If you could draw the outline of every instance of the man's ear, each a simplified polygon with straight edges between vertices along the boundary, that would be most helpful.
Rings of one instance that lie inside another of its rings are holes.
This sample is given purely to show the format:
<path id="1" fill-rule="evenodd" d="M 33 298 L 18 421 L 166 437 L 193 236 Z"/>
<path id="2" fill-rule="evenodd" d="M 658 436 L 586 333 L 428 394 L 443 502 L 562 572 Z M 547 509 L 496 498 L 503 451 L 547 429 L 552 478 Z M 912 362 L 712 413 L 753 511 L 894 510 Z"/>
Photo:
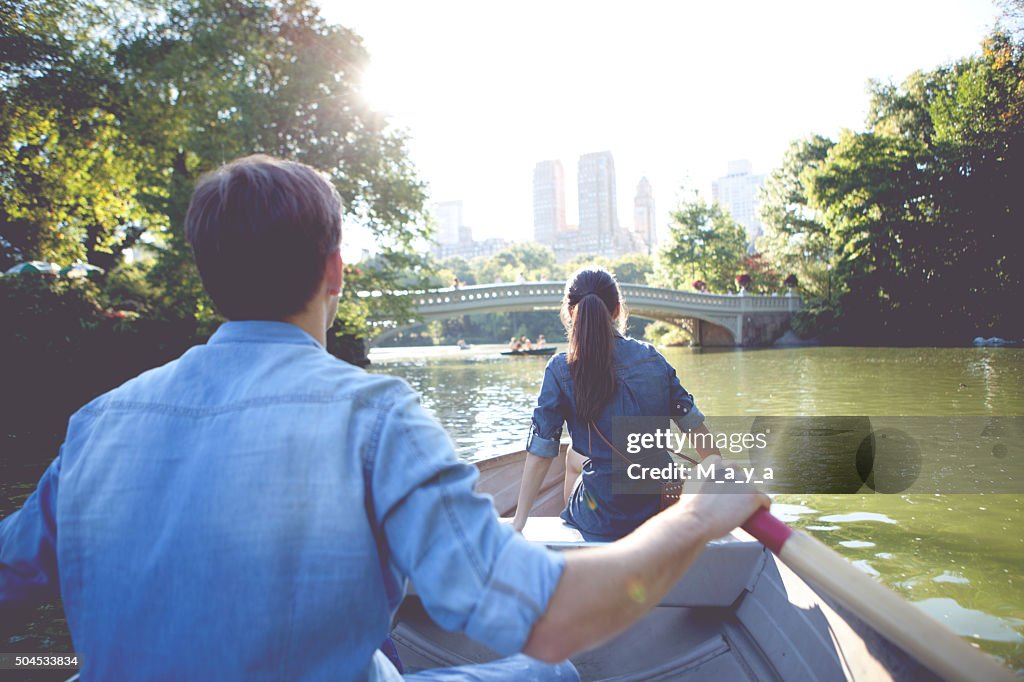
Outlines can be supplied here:
<path id="1" fill-rule="evenodd" d="M 344 283 L 343 262 L 340 249 L 332 252 L 328 257 L 327 265 L 325 271 L 325 284 L 327 293 L 332 296 L 336 296 L 340 294 Z"/>

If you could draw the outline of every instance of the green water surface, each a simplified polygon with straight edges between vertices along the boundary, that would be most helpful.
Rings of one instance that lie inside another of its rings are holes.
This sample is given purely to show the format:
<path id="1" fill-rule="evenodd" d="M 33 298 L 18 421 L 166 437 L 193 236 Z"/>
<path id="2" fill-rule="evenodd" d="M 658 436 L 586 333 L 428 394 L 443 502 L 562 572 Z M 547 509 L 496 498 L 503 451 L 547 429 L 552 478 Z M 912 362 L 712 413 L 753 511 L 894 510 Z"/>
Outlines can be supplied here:
<path id="1" fill-rule="evenodd" d="M 1024 494 L 854 494 L 850 495 L 787 495 L 774 498 L 775 513 L 815 536 L 980 647 L 1024 671 Z M 948 417 L 1024 415 L 1024 349 L 877 348 L 824 347 L 733 351 L 703 351 L 678 348 L 663 351 L 712 423 L 715 415 L 868 415 Z M 523 448 L 545 363 L 543 358 L 503 358 L 497 346 L 478 346 L 466 352 L 448 348 L 386 349 L 373 352 L 374 370 L 408 380 L 450 433 L 461 456 L 472 461 Z"/>

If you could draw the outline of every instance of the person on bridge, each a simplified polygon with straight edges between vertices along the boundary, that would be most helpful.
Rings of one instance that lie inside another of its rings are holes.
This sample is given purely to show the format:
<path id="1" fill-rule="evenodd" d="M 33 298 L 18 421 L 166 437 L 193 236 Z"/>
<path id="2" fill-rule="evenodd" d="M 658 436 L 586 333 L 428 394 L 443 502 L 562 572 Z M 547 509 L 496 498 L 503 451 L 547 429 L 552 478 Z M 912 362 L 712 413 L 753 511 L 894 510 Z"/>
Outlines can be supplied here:
<path id="1" fill-rule="evenodd" d="M 457 458 L 451 439 L 405 381 L 353 367 L 326 352 L 326 332 L 337 317 L 344 270 L 340 251 L 342 203 L 328 178 L 304 165 L 255 155 L 234 162 L 199 180 L 184 225 L 204 286 L 226 321 L 207 342 L 95 399 L 72 417 L 61 449 L 21 509 L 0 521 L 0 608 L 5 612 L 60 595 L 84 680 L 402 680 L 387 654 L 389 628 L 410 579 L 425 610 L 442 627 L 466 634 L 507 658 L 472 667 L 414 672 L 407 680 L 577 680 L 568 656 L 613 637 L 651 610 L 692 563 L 706 543 L 744 522 L 768 498 L 755 493 L 701 496 L 672 507 L 619 545 L 562 554 L 528 542 L 497 518 L 490 498 L 473 492 L 478 470 Z M 644 587 L 648 601 L 631 597 L 636 583 Z"/>
<path id="2" fill-rule="evenodd" d="M 558 454 L 563 425 L 567 423 L 573 446 L 568 450 L 563 494 L 566 505 L 560 517 L 580 531 L 586 540 L 605 541 L 624 537 L 658 512 L 662 505 L 661 495 L 612 494 L 612 420 L 616 417 L 646 417 L 671 416 L 681 430 L 707 434 L 703 415 L 690 395 L 681 385 L 675 370 L 652 345 L 624 336 L 628 311 L 616 280 L 604 268 L 594 267 L 579 269 L 566 283 L 560 314 L 568 335 L 568 350 L 553 356 L 547 365 L 526 445 L 527 452 L 516 514 L 512 525 L 521 532 L 552 462 Z M 719 454 L 717 448 L 697 447 L 701 458 Z"/>

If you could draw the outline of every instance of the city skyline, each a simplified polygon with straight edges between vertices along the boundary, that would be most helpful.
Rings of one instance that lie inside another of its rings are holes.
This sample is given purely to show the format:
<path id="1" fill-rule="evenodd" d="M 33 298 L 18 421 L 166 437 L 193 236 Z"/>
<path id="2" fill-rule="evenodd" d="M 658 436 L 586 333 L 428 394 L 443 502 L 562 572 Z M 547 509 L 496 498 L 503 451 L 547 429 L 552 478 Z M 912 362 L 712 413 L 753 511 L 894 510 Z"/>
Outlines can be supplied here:
<path id="1" fill-rule="evenodd" d="M 563 166 L 560 159 L 539 161 L 533 169 L 533 242 L 551 246 L 560 263 L 584 255 L 592 255 L 612 258 L 631 253 L 651 253 L 652 246 L 657 244 L 656 206 L 651 185 L 645 175 L 639 180 L 632 202 L 634 215 L 623 224 L 617 204 L 617 183 L 614 156 L 610 150 L 582 154 L 577 161 L 577 188 L 578 224 L 568 223 L 565 218 L 565 191 Z"/>
<path id="2" fill-rule="evenodd" d="M 372 61 L 363 83 L 370 102 L 410 135 L 410 156 L 430 188 L 430 203 L 461 199 L 477 240 L 513 234 L 525 239 L 533 236 L 531 172 L 538 159 L 575 159 L 592 150 L 613 149 L 621 182 L 616 200 L 621 208 L 632 205 L 635 178 L 646 176 L 653 186 L 661 236 L 683 186 L 710 198 L 711 183 L 731 159 L 749 159 L 756 173 L 766 174 L 777 167 L 789 142 L 813 133 L 836 136 L 843 127 L 862 131 L 869 103 L 866 87 L 870 79 L 899 83 L 915 70 L 932 68 L 979 51 L 980 40 L 992 29 L 998 10 L 989 0 L 866 2 L 853 10 L 809 2 L 678 5 L 564 2 L 549 6 L 527 0 L 513 12 L 467 2 L 414 3 L 386 0 L 371 4 L 323 3 L 325 17 L 362 35 Z M 575 192 L 566 192 L 566 222 L 579 222 Z M 575 186 L 575 163 L 565 166 L 565 186 Z"/>

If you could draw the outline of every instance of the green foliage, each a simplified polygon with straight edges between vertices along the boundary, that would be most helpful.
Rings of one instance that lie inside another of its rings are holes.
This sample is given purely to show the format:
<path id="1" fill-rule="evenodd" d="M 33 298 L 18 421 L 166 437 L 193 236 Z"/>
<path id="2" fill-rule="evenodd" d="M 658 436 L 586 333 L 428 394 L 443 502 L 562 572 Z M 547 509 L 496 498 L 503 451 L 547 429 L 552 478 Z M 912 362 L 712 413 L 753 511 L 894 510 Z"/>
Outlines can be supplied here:
<path id="1" fill-rule="evenodd" d="M 15 0 L 0 7 L 5 32 L 0 51 L 0 199 L 0 267 L 21 259 L 39 258 L 65 264 L 83 258 L 110 270 L 120 264 L 122 252 L 148 233 L 160 256 L 149 276 L 154 308 L 160 317 L 196 321 L 207 330 L 219 319 L 202 289 L 180 227 L 196 179 L 229 160 L 256 152 L 302 161 L 328 173 L 346 203 L 346 224 L 364 224 L 376 237 L 384 254 L 372 280 L 384 289 L 396 288 L 396 273 L 417 263 L 412 242 L 428 235 L 421 216 L 425 191 L 406 155 L 406 136 L 365 103 L 358 86 L 368 58 L 359 37 L 343 27 L 328 24 L 309 0 L 246 0 L 229 4 L 205 0 L 165 0 L 160 3 Z M 376 300 L 350 296 L 343 307 L 349 330 L 375 314 Z"/>
<path id="2" fill-rule="evenodd" d="M 791 328 L 801 339 L 815 339 L 827 343 L 842 341 L 837 325 L 836 308 L 826 301 L 812 301 L 794 315 L 791 321 Z"/>
<path id="3" fill-rule="evenodd" d="M 97 30 L 98 6 L 84 2 L 41 3 L 24 1 L 3 3 L 0 13 L 4 18 L 4 39 L 0 54 L 0 187 L 0 232 L 9 246 L 0 252 L 0 268 L 22 259 L 41 259 L 67 265 L 82 259 L 105 268 L 112 267 L 146 230 L 163 228 L 167 219 L 147 207 L 142 197 L 163 192 L 143 178 L 145 156 L 125 130 L 111 98 L 116 86 L 116 75 Z"/>
<path id="4" fill-rule="evenodd" d="M 834 143 L 829 138 L 813 135 L 805 139 L 794 141 L 786 151 L 781 166 L 769 174 L 762 191 L 759 212 L 764 231 L 757 241 L 758 248 L 777 271 L 797 276 L 805 293 L 813 297 L 825 297 L 827 288 L 827 267 L 833 253 L 827 227 L 818 214 L 809 204 L 806 184 L 823 162 Z"/>
<path id="5" fill-rule="evenodd" d="M 669 239 L 659 255 L 659 267 L 654 278 L 658 285 L 687 290 L 695 279 L 702 279 L 707 283 L 710 293 L 722 293 L 735 289 L 734 279 L 741 269 L 746 250 L 747 240 L 744 229 L 718 204 L 708 204 L 701 198 L 697 197 L 690 201 L 683 201 L 673 215 Z"/>
<path id="6" fill-rule="evenodd" d="M 688 331 L 677 325 L 670 324 L 662 321 L 655 321 L 646 326 L 643 333 L 643 337 L 651 343 L 657 346 L 689 346 L 692 342 L 692 338 Z"/>
<path id="7" fill-rule="evenodd" d="M 618 282 L 644 285 L 648 284 L 648 279 L 654 272 L 653 258 L 645 254 L 636 253 L 621 256 L 611 264 L 611 271 L 615 276 Z"/>
<path id="8" fill-rule="evenodd" d="M 585 267 L 601 267 L 613 274 L 619 283 L 648 284 L 648 279 L 654 272 L 654 261 L 649 255 L 640 253 L 623 254 L 614 260 L 601 256 L 579 256 L 563 265 L 561 276 L 554 279 L 566 279 L 579 269 Z"/>
<path id="9" fill-rule="evenodd" d="M 806 324 L 849 343 L 958 343 L 977 335 L 1024 336 L 1024 322 L 1016 313 L 1024 282 L 1024 242 L 1019 238 L 1024 201 L 1019 179 L 1024 176 L 1024 46 L 1019 39 L 998 31 L 984 42 L 982 53 L 929 72 L 914 73 L 900 85 L 873 83 L 867 131 L 844 131 L 835 143 L 817 136 L 793 144 L 782 166 L 768 180 L 761 213 L 767 230 L 761 247 L 778 270 L 797 274 L 810 297 L 827 298 L 829 279 L 823 267 L 831 262 L 834 316 L 827 300 L 822 311 L 805 313 Z"/>
<path id="10" fill-rule="evenodd" d="M 476 281 L 483 283 L 506 282 L 516 282 L 521 275 L 531 281 L 557 280 L 562 278 L 562 270 L 556 260 L 554 253 L 550 247 L 532 242 L 520 242 L 515 244 L 475 265 Z"/>

